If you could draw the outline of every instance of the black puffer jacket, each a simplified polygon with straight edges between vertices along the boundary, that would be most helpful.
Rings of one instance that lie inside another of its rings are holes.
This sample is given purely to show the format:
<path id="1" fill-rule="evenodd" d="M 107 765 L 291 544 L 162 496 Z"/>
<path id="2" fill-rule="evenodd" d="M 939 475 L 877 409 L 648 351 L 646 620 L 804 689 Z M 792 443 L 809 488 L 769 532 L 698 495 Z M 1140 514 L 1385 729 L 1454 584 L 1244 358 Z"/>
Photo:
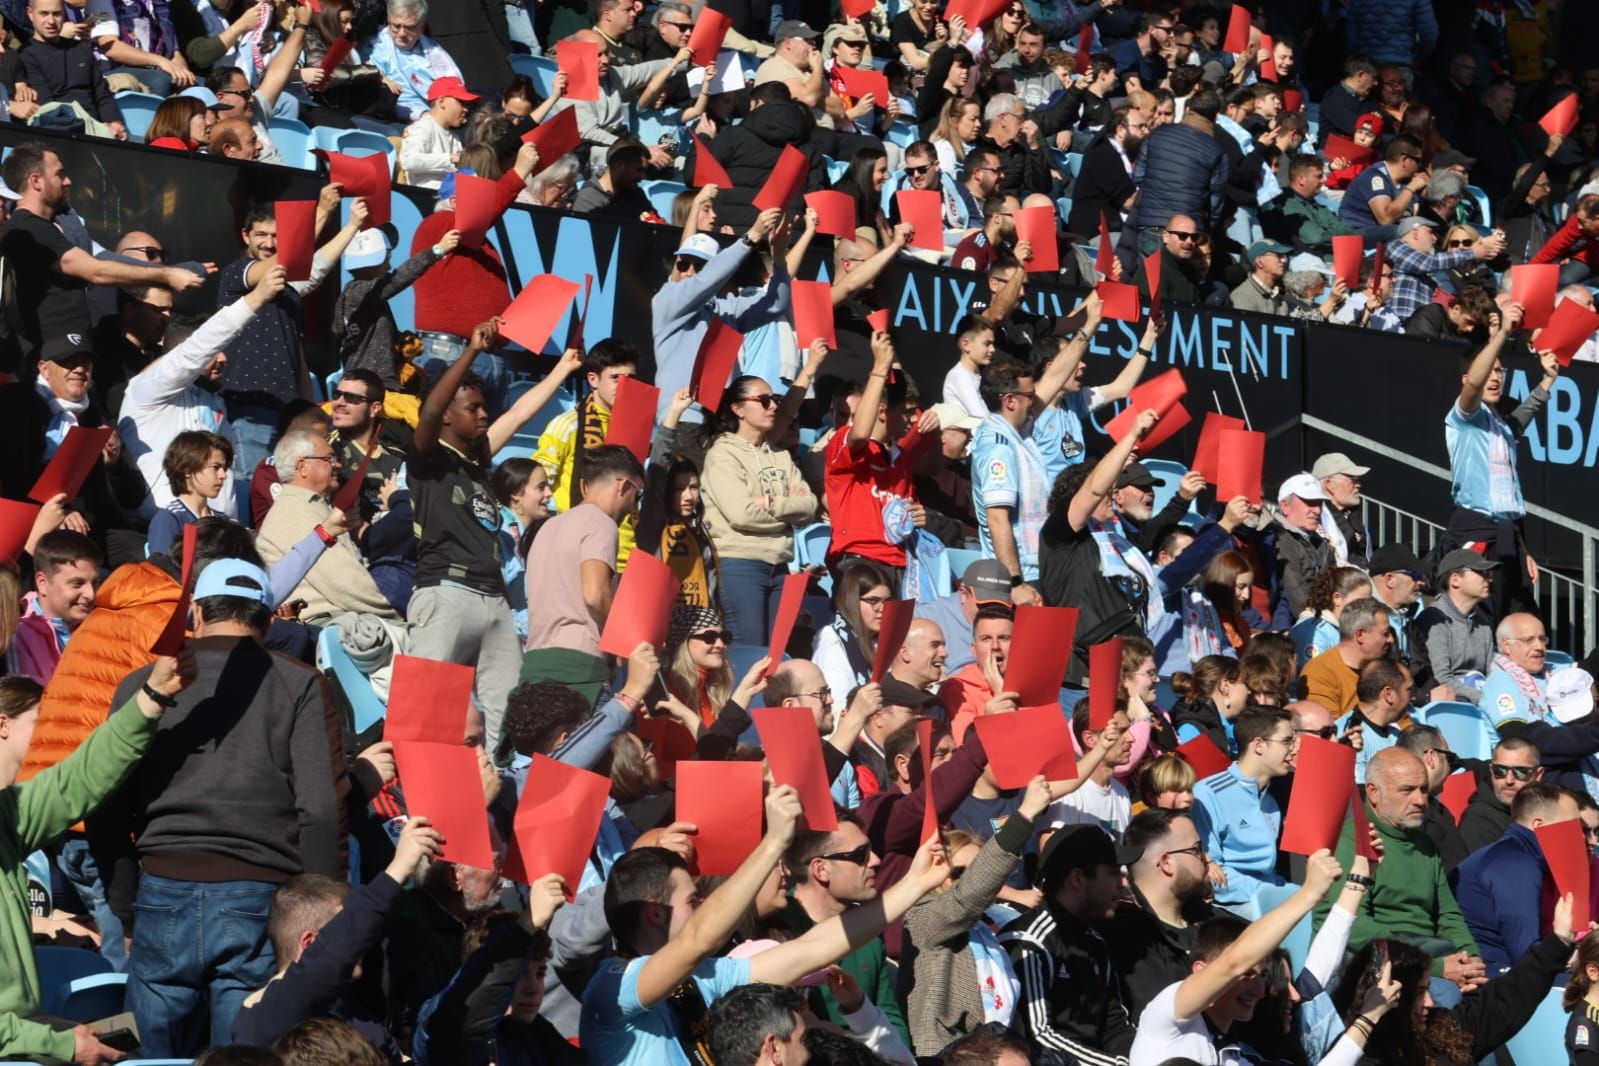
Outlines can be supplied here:
<path id="1" fill-rule="evenodd" d="M 784 147 L 791 144 L 806 154 L 810 164 L 807 180 L 787 206 L 797 209 L 802 203 L 801 194 L 826 187 L 825 155 L 814 141 L 814 120 L 802 105 L 786 101 L 766 104 L 754 110 L 742 123 L 720 129 L 712 142 L 712 154 L 727 172 L 734 188 L 719 191 L 716 204 L 719 221 L 732 226 L 735 232 L 742 233 L 753 224 L 758 213 L 753 206 L 754 198 L 772 172 Z"/>

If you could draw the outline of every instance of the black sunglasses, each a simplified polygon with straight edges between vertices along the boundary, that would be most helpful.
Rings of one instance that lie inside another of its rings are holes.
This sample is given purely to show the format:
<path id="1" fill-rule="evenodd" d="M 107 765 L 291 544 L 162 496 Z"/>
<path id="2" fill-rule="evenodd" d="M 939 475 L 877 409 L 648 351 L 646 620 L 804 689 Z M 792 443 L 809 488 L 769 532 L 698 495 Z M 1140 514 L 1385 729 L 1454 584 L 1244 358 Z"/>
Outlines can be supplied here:
<path id="1" fill-rule="evenodd" d="M 1170 236 L 1182 242 L 1186 242 L 1194 240 L 1197 236 L 1197 232 L 1193 231 L 1181 231 L 1165 230 L 1166 235 Z"/>
<path id="2" fill-rule="evenodd" d="M 690 32 L 693 28 L 693 23 L 664 22 L 660 24 L 663 27 L 668 27 L 676 29 L 682 32 Z"/>
<path id="3" fill-rule="evenodd" d="M 719 641 L 725 644 L 733 643 L 734 634 L 726 630 L 707 630 L 692 634 L 690 638 L 710 645 Z"/>
<path id="4" fill-rule="evenodd" d="M 858 865 L 864 865 L 868 862 L 871 852 L 871 846 L 869 842 L 847 852 L 824 854 L 816 857 L 830 861 L 847 862 Z"/>
<path id="5" fill-rule="evenodd" d="M 920 176 L 931 170 L 936 165 L 931 163 L 919 166 L 911 166 L 907 165 L 905 169 L 906 173 L 911 176 Z"/>
<path id="6" fill-rule="evenodd" d="M 1296 733 L 1303 734 L 1314 735 L 1325 740 L 1330 740 L 1335 738 L 1336 734 L 1336 725 L 1329 725 L 1315 729 L 1308 729 L 1300 728 L 1296 729 Z"/>
<path id="7" fill-rule="evenodd" d="M 773 394 L 767 393 L 742 397 L 736 402 L 753 402 L 757 403 L 764 409 L 771 409 L 777 404 L 778 400 Z"/>
<path id="8" fill-rule="evenodd" d="M 1503 780 L 1512 775 L 1520 782 L 1525 782 L 1531 779 L 1537 768 L 1532 767 L 1508 766 L 1501 764 L 1491 764 L 1492 777 L 1497 780 Z"/>
<path id="9" fill-rule="evenodd" d="M 141 253 L 148 259 L 154 261 L 164 261 L 166 254 L 164 249 L 156 246 L 131 246 L 121 251 L 125 254 L 134 252 Z"/>
<path id="10" fill-rule="evenodd" d="M 697 271 L 704 263 L 696 257 L 688 256 L 678 256 L 675 260 L 675 267 L 680 272 L 692 270 Z"/>
<path id="11" fill-rule="evenodd" d="M 340 389 L 334 392 L 334 398 L 350 403 L 359 403 L 363 404 L 371 402 L 370 398 L 363 394 L 359 394 Z"/>

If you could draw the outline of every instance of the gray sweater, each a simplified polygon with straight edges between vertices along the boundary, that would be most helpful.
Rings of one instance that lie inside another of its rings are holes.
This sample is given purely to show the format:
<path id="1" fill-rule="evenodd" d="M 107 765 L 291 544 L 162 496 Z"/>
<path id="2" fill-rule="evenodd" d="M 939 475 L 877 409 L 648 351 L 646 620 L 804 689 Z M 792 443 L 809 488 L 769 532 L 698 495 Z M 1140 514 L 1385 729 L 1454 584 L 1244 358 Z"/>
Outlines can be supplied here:
<path id="1" fill-rule="evenodd" d="M 1454 692 L 1456 699 L 1476 704 L 1480 697 L 1480 688 L 1463 681 L 1464 675 L 1474 671 L 1486 675 L 1493 661 L 1495 646 L 1492 622 L 1479 609 L 1464 615 L 1444 593 L 1416 617 L 1411 645 L 1412 660 L 1424 653 L 1431 670 L 1434 683 L 1448 684 Z"/>

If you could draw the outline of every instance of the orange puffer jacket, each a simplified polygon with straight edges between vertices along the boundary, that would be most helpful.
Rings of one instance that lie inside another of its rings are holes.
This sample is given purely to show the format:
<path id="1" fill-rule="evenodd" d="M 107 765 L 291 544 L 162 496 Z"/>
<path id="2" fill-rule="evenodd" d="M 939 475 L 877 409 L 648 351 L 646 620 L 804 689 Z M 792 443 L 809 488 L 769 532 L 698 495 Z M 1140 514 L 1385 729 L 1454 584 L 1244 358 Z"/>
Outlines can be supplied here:
<path id="1" fill-rule="evenodd" d="M 149 561 L 127 564 L 114 571 L 98 589 L 95 608 L 72 636 L 43 695 L 35 731 L 19 777 L 26 781 L 42 770 L 57 764 L 75 751 L 91 731 L 106 721 L 116 686 L 130 673 L 154 660 L 148 650 L 160 635 L 178 602 L 180 590 L 177 580 Z"/>

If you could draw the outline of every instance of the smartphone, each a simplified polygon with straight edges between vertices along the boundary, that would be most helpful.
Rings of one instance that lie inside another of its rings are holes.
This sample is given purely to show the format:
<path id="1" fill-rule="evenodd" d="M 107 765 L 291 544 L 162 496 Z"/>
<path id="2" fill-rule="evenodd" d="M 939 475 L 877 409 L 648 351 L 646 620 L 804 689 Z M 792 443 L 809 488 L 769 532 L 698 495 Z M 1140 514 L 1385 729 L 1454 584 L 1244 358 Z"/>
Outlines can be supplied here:
<path id="1" fill-rule="evenodd" d="M 651 717 L 669 717 L 669 712 L 660 706 L 668 699 L 669 693 L 663 676 L 657 674 L 645 698 L 646 714 Z"/>
<path id="2" fill-rule="evenodd" d="M 126 1053 L 131 1053 L 140 1049 L 140 1039 L 133 1030 L 128 1028 L 118 1028 L 95 1036 L 103 1044 L 115 1050 Z"/>

